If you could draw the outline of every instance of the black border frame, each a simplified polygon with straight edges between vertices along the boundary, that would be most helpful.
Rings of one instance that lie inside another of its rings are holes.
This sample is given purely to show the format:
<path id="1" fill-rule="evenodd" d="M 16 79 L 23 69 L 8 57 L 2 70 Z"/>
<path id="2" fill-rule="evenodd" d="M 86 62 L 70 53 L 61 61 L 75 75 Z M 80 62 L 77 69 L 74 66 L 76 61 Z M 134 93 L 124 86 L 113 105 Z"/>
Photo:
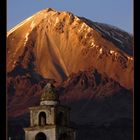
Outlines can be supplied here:
<path id="1" fill-rule="evenodd" d="M 6 125 L 7 127 L 6 118 L 6 79 L 6 31 L 6 12 L 7 8 L 6 4 L 7 4 L 5 0 L 2 0 L 0 6 L 0 54 L 0 72 L 0 112 L 0 139 L 2 140 L 6 140 Z M 134 63 L 134 80 L 135 78 L 134 87 L 134 109 L 134 138 L 135 140 L 140 139 L 140 128 L 139 124 L 140 112 L 139 114 L 140 106 L 138 105 L 140 101 L 139 95 L 140 97 L 140 93 L 138 92 L 140 88 L 139 87 L 140 83 L 139 80 L 139 76 L 138 76 L 140 72 L 139 68 L 140 66 L 140 54 L 139 50 L 140 48 L 139 35 L 140 31 L 139 26 L 140 26 L 139 15 L 139 4 L 138 0 L 133 0 L 134 4 L 134 58 L 135 56 Z"/>
<path id="2" fill-rule="evenodd" d="M 6 1 L 2 0 L 4 1 L 1 1 L 0 8 L 0 72 L 1 70 L 0 75 L 0 139 L 2 140 L 6 140 L 7 126 L 6 120 L 7 122 L 6 115 L 6 10 L 7 6 L 6 5 Z"/>

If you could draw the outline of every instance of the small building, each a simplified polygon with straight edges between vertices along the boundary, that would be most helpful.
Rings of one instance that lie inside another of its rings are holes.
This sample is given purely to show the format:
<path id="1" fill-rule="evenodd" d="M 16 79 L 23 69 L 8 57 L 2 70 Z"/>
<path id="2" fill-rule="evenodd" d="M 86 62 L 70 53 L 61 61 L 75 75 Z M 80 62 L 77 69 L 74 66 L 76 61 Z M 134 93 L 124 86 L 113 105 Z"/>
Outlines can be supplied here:
<path id="1" fill-rule="evenodd" d="M 26 128 L 24 128 L 25 134 L 25 140 L 75 140 L 75 130 L 69 127 L 70 115 L 70 108 L 66 106 L 61 105 L 59 99 L 58 95 L 56 94 L 54 89 L 50 83 L 48 83 L 45 87 L 42 94 L 40 104 L 39 106 L 31 107 L 29 108 L 30 112 L 30 127 Z"/>

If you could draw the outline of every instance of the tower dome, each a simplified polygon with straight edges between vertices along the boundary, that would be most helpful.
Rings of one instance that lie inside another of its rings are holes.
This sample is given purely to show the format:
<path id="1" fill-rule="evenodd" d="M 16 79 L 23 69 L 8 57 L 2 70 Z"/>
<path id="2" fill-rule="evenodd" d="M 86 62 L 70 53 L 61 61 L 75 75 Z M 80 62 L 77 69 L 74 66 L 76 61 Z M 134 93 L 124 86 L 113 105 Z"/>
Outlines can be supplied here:
<path id="1" fill-rule="evenodd" d="M 43 92 L 41 96 L 41 100 L 40 105 L 54 105 L 58 104 L 59 100 L 58 94 L 55 93 L 55 89 L 53 85 L 50 83 L 46 83 L 48 84 L 44 87 Z"/>

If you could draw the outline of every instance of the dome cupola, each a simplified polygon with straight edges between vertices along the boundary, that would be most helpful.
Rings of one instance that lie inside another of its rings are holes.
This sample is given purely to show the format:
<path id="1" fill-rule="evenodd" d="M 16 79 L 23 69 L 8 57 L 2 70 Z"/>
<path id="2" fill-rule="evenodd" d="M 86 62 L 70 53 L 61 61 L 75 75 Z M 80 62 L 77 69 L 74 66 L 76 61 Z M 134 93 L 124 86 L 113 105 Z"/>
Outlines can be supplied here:
<path id="1" fill-rule="evenodd" d="M 55 89 L 53 85 L 51 83 L 47 83 L 43 90 L 43 92 L 41 96 L 41 100 L 40 105 L 54 105 L 58 104 L 59 100 L 58 94 L 55 93 Z"/>

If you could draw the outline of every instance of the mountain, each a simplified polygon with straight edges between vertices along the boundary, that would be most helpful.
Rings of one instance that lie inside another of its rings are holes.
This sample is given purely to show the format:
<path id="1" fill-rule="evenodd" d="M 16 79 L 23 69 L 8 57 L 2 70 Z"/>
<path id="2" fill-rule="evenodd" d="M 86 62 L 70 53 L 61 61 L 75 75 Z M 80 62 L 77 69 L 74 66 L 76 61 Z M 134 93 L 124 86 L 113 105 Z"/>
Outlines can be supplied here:
<path id="1" fill-rule="evenodd" d="M 49 82 L 53 83 L 62 103 L 71 107 L 71 125 L 77 129 L 77 139 L 80 140 L 84 139 L 89 140 L 93 139 L 102 140 L 111 139 L 128 140 L 132 138 L 133 102 L 133 71 L 134 67 L 133 52 L 133 36 L 122 30 L 116 27 L 109 25 L 92 21 L 83 17 L 76 16 L 69 12 L 59 12 L 50 8 L 41 11 L 26 19 L 12 29 L 7 34 L 7 82 L 9 129 L 8 135 L 13 137 L 15 140 L 18 139 L 22 140 L 24 134 L 22 128 L 29 125 L 29 118 L 28 107 L 38 105 L 40 101 L 41 92 L 46 83 Z M 14 134 L 18 131 L 18 136 Z M 100 133 L 105 133 L 102 137 Z M 88 133 L 89 139 L 87 136 Z"/>
<path id="2" fill-rule="evenodd" d="M 95 67 L 101 73 L 106 73 L 110 77 L 117 81 L 123 86 L 129 89 L 133 89 L 133 53 L 132 38 L 129 34 L 125 32 L 108 25 L 92 22 L 86 19 L 75 16 L 73 14 L 66 12 L 58 12 L 51 9 L 47 9 L 40 12 L 30 17 L 24 21 L 8 32 L 7 43 L 7 71 L 9 72 L 15 69 L 18 64 L 22 65 L 23 68 L 28 69 L 32 69 L 41 75 L 45 78 L 55 79 L 57 81 L 62 81 L 66 79 L 71 73 L 76 73 L 80 70 L 83 71 L 89 68 Z"/>

